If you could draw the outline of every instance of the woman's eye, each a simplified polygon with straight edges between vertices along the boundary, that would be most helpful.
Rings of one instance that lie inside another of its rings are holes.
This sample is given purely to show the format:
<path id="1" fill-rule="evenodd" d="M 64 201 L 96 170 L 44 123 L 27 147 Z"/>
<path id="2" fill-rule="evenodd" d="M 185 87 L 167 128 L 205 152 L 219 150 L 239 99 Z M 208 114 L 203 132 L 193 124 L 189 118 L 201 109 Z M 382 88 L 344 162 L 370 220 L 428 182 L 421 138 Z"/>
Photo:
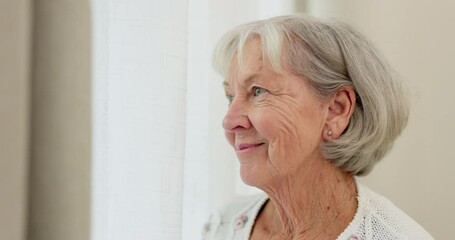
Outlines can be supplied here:
<path id="1" fill-rule="evenodd" d="M 263 88 L 255 86 L 254 88 L 253 86 L 252 92 L 253 90 L 253 95 L 256 96 L 258 96 L 268 91 Z"/>
<path id="2" fill-rule="evenodd" d="M 234 96 L 230 95 L 226 95 L 226 97 L 228 100 L 229 104 L 231 104 L 233 102 Z"/>

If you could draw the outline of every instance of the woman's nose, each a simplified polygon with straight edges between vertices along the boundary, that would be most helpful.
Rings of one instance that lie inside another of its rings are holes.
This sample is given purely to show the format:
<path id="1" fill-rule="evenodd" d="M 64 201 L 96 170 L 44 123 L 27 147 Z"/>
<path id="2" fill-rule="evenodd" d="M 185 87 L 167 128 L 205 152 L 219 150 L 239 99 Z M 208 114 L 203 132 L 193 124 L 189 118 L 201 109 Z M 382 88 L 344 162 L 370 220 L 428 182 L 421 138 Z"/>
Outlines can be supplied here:
<path id="1" fill-rule="evenodd" d="M 248 129 L 251 127 L 251 123 L 248 117 L 246 103 L 234 98 L 234 99 L 230 105 L 222 123 L 224 129 L 229 132 L 244 129 Z"/>

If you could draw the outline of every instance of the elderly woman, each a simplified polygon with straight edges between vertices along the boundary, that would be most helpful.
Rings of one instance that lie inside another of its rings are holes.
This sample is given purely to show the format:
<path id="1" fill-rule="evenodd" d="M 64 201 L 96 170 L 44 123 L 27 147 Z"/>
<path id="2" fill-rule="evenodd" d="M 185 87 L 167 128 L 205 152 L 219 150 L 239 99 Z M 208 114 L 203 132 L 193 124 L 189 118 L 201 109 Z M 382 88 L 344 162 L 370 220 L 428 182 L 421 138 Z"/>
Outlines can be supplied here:
<path id="1" fill-rule="evenodd" d="M 213 215 L 206 229 L 205 239 L 383 239 L 433 239 L 425 230 L 388 200 L 360 184 L 354 177 L 368 174 L 377 162 L 384 157 L 406 125 L 408 116 L 408 104 L 404 88 L 391 69 L 374 48 L 364 37 L 345 24 L 338 22 L 327 22 L 299 15 L 274 18 L 242 25 L 228 32 L 220 41 L 214 54 L 214 65 L 224 78 L 224 86 L 229 108 L 223 122 L 226 138 L 234 149 L 239 160 L 242 180 L 247 184 L 261 189 L 265 194 L 248 197 L 237 198 L 222 211 Z"/>

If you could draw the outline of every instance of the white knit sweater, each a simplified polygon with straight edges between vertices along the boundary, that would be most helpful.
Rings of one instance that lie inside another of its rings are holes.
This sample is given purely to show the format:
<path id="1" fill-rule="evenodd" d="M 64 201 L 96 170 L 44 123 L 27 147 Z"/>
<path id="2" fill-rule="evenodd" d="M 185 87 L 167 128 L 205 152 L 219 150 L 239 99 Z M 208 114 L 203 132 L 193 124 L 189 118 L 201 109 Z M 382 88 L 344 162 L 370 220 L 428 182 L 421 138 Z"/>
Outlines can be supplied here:
<path id="1" fill-rule="evenodd" d="M 429 233 L 386 198 L 374 192 L 357 182 L 358 202 L 358 207 L 354 218 L 345 230 L 338 236 L 337 240 L 389 240 L 393 239 L 400 240 L 404 239 L 415 240 L 423 240 L 434 239 Z M 262 193 L 246 197 L 237 197 L 221 211 L 212 215 L 209 222 L 204 227 L 203 232 L 204 240 L 245 240 L 249 239 L 251 230 L 259 211 L 268 199 L 266 193 Z"/>

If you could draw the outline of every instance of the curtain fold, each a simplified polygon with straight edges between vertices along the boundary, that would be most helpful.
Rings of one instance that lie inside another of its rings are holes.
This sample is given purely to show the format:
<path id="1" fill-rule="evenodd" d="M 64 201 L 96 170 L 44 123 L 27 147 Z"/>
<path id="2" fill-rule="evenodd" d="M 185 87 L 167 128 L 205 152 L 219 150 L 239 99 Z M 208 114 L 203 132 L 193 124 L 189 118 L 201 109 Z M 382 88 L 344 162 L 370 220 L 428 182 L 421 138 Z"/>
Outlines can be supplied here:
<path id="1" fill-rule="evenodd" d="M 90 232 L 91 131 L 91 45 L 90 32 L 91 26 L 89 1 L 67 1 L 35 0 L 33 4 L 33 33 L 31 77 L 31 110 L 29 196 L 29 213 L 27 238 L 31 240 L 55 240 L 59 239 L 74 240 L 88 239 Z"/>
<path id="2" fill-rule="evenodd" d="M 27 185 L 29 146 L 28 136 L 29 132 L 29 97 L 30 75 L 30 58 L 31 2 L 27 0 L 17 0 L 15 1 L 0 1 L 0 126 L 0 239 L 17 240 L 25 240 L 26 235 L 28 183 Z"/>

